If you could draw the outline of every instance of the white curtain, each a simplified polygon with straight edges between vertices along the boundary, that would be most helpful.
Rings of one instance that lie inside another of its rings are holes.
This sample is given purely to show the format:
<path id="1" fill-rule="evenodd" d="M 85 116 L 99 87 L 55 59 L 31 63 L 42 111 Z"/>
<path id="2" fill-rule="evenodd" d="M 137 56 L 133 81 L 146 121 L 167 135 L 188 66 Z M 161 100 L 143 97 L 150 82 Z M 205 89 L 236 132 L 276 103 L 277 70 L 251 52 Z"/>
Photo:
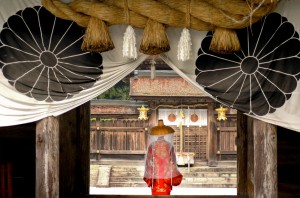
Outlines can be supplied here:
<path id="1" fill-rule="evenodd" d="M 103 59 L 103 74 L 100 79 L 95 83 L 93 87 L 84 90 L 70 98 L 62 101 L 48 102 L 38 101 L 33 98 L 26 96 L 19 92 L 12 86 L 8 82 L 6 78 L 4 77 L 2 71 L 0 74 L 0 102 L 1 100 L 0 109 L 0 126 L 5 126 L 21 124 L 36 121 L 48 116 L 56 116 L 64 113 L 94 98 L 116 84 L 118 82 L 130 73 L 146 59 L 147 55 L 142 54 L 138 54 L 138 58 L 135 60 L 124 58 L 122 54 L 122 49 L 123 35 L 127 26 L 123 25 L 119 25 L 110 27 L 111 35 L 115 46 L 114 50 L 107 52 L 101 54 Z M 14 15 L 17 11 L 25 9 L 27 7 L 31 7 L 41 5 L 40 1 L 36 0 L 28 0 L 24 1 L 14 0 L 1 0 L 0 27 L 7 21 L 10 16 Z M 142 33 L 142 29 L 135 29 L 137 39 L 137 43 L 140 43 Z"/>
<path id="2" fill-rule="evenodd" d="M 123 57 L 122 52 L 123 36 L 127 25 L 116 25 L 110 27 L 110 32 L 115 46 L 114 50 L 107 52 L 101 54 L 103 61 L 103 73 L 100 79 L 95 82 L 92 87 L 85 89 L 69 98 L 64 100 L 48 102 L 46 101 L 39 101 L 32 97 L 29 97 L 19 92 L 5 77 L 1 69 L 0 76 L 0 126 L 5 126 L 16 125 L 36 121 L 45 117 L 53 115 L 56 116 L 68 111 L 94 98 L 114 85 L 131 72 L 146 59 L 147 55 L 142 54 L 138 54 L 138 58 L 134 60 Z M 211 92 L 207 92 L 203 85 L 197 80 L 196 69 L 196 62 L 198 58 L 198 52 L 201 47 L 203 39 L 208 36 L 206 31 L 200 31 L 190 30 L 192 42 L 192 51 L 193 55 L 191 60 L 182 62 L 177 60 L 177 45 L 181 34 L 182 28 L 167 28 L 171 50 L 165 54 L 161 54 L 161 58 L 176 72 L 182 77 L 200 90 L 205 92 L 214 99 L 223 103 L 223 101 Z M 286 101 L 279 107 L 274 107 L 275 111 L 271 111 L 263 115 L 259 115 L 250 112 L 244 111 L 250 115 L 266 122 L 274 124 L 300 132 L 300 113 L 297 106 L 300 102 L 300 88 L 298 82 L 292 94 L 286 94 Z M 8 20 L 13 15 L 19 10 L 23 10 L 27 7 L 39 6 L 42 4 L 37 0 L 28 0 L 24 1 L 14 0 L 0 0 L 0 28 L 2 33 L 3 26 Z M 299 17 L 300 1 L 296 0 L 286 0 L 280 2 L 276 11 L 293 25 L 295 31 L 294 38 L 296 34 L 300 32 L 300 22 Z M 135 33 L 137 38 L 137 47 L 138 49 L 142 36 L 143 30 L 139 29 L 135 29 Z M 298 79 L 300 74 L 293 74 L 293 76 Z M 299 53 L 294 57 L 298 59 Z M 299 65 L 293 65 L 293 67 L 299 67 Z M 0 62 L 3 66 L 5 62 Z"/>

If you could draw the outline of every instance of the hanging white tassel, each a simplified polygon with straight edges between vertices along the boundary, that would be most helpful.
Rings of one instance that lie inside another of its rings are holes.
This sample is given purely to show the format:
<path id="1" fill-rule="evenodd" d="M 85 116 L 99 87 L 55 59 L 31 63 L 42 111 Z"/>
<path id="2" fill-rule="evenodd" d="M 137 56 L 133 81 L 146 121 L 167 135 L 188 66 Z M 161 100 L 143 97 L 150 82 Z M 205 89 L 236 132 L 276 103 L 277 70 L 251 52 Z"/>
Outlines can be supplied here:
<path id="1" fill-rule="evenodd" d="M 129 25 L 126 30 L 124 34 L 123 41 L 123 57 L 127 57 L 135 59 L 137 59 L 137 55 L 136 42 L 135 33 L 133 27 L 130 25 Z"/>
<path id="2" fill-rule="evenodd" d="M 192 44 L 190 34 L 188 29 L 186 28 L 184 28 L 181 34 L 181 36 L 178 45 L 178 51 L 177 56 L 178 60 L 183 61 L 189 60 L 191 58 L 192 54 L 192 47 L 191 49 Z"/>

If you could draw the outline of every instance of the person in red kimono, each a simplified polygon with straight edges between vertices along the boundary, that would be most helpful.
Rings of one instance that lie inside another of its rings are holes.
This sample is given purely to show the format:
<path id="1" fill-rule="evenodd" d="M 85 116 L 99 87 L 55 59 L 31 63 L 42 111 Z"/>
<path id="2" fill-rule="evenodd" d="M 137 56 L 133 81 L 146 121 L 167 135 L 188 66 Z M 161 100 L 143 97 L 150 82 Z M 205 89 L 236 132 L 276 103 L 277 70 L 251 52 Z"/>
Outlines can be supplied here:
<path id="1" fill-rule="evenodd" d="M 172 188 L 172 186 L 176 186 L 180 184 L 182 180 L 182 175 L 179 171 L 176 162 L 176 158 L 174 149 L 173 144 L 173 136 L 174 130 L 170 127 L 164 125 L 162 120 L 158 120 L 158 126 L 152 128 L 150 133 L 149 144 L 146 157 L 145 164 L 144 180 L 149 188 L 150 186 L 152 190 L 152 195 L 170 195 Z"/>

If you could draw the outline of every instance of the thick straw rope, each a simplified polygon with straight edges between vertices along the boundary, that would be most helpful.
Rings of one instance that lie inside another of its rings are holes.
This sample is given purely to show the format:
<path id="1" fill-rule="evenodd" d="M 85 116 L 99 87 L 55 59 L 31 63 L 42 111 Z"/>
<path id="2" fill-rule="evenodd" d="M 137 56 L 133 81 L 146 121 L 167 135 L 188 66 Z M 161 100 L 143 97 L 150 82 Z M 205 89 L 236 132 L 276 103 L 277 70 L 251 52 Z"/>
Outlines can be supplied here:
<path id="1" fill-rule="evenodd" d="M 177 0 L 128 0 L 125 6 L 124 1 L 116 0 L 100 0 L 96 1 L 82 0 L 75 0 L 67 5 L 57 0 L 41 0 L 44 7 L 57 17 L 75 21 L 79 26 L 88 27 L 90 17 L 94 17 L 106 22 L 107 25 L 124 24 L 128 24 L 138 28 L 145 29 L 148 19 L 155 21 L 162 24 L 167 27 L 174 27 L 185 28 L 188 20 L 189 28 L 201 31 L 215 30 L 218 27 L 232 30 L 247 27 L 275 9 L 279 0 L 191 0 L 188 6 L 187 1 Z M 128 9 L 128 13 L 124 14 L 124 10 Z M 186 20 L 188 16 L 190 19 Z M 187 6 L 190 8 L 187 10 Z"/>

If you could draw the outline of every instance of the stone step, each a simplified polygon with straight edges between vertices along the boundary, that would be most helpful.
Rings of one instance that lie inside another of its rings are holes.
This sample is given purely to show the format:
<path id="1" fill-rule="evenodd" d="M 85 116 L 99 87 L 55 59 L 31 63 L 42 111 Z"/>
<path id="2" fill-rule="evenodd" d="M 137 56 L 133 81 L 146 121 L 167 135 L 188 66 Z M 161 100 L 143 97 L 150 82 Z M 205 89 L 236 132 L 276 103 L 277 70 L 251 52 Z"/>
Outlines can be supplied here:
<path id="1" fill-rule="evenodd" d="M 198 183 L 235 183 L 237 182 L 237 178 L 222 178 L 218 177 L 214 178 L 187 178 L 183 176 L 182 184 L 183 183 L 189 184 Z M 119 182 L 123 182 L 138 183 L 142 181 L 143 181 L 143 177 L 110 177 L 109 183 L 110 181 L 110 183 L 114 182 L 118 183 Z"/>
<path id="2" fill-rule="evenodd" d="M 179 187 L 203 188 L 202 187 L 208 188 L 210 187 L 221 188 L 237 188 L 237 167 L 230 165 L 223 165 L 225 166 L 212 167 L 204 166 L 182 167 L 178 167 L 183 176 L 183 180 Z M 124 165 L 120 166 L 114 165 L 101 165 L 97 166 L 92 164 L 91 169 L 90 185 L 99 187 L 104 186 L 107 180 L 107 186 L 112 187 L 146 187 L 146 183 L 143 181 L 144 171 L 144 166 L 142 165 L 132 166 L 134 165 Z M 109 172 L 105 173 L 105 169 L 109 170 Z M 104 175 L 108 173 L 107 177 Z"/>
<path id="3" fill-rule="evenodd" d="M 215 167 L 210 167 L 204 166 L 206 167 L 190 167 L 189 169 L 186 167 L 179 167 L 179 171 L 183 173 L 192 173 L 197 172 L 195 173 L 202 172 L 223 172 L 230 173 L 228 172 L 236 173 L 237 171 L 237 167 L 233 166 Z M 112 172 L 125 172 L 123 171 L 130 172 L 138 172 L 142 171 L 143 172 L 145 168 L 143 167 L 145 166 L 112 166 Z"/>
<path id="4" fill-rule="evenodd" d="M 201 177 L 202 178 L 237 178 L 237 174 L 236 173 L 228 172 L 197 172 L 189 173 L 181 172 L 182 175 L 187 178 Z M 125 171 L 121 171 L 115 172 L 113 169 L 110 174 L 110 177 L 143 177 L 144 175 L 144 171 L 129 172 Z"/>
<path id="5" fill-rule="evenodd" d="M 146 183 L 143 181 L 141 182 L 130 182 L 132 183 L 128 182 L 110 182 L 110 187 L 147 187 Z"/>
<path id="6" fill-rule="evenodd" d="M 175 186 L 178 188 L 183 187 L 188 188 L 186 187 L 191 188 L 237 188 L 237 183 L 198 183 L 188 184 L 182 183 L 178 186 Z"/>
<path id="7" fill-rule="evenodd" d="M 231 177 L 232 179 L 232 177 L 236 178 L 237 176 L 236 172 L 192 172 L 188 173 L 182 172 L 180 173 L 186 177 L 213 177 L 211 178 L 218 177 L 226 178 Z"/>
<path id="8" fill-rule="evenodd" d="M 204 166 L 206 167 L 190 167 L 189 172 L 229 172 L 236 173 L 237 169 L 237 167 L 230 166 L 226 167 L 227 166 L 223 167 L 210 167 Z M 188 168 L 183 168 L 179 167 L 179 170 L 182 172 L 188 172 Z"/>
<path id="9" fill-rule="evenodd" d="M 237 184 L 235 183 L 228 183 L 224 184 L 220 183 L 199 183 L 189 184 L 181 183 L 180 185 L 175 187 L 176 188 L 184 187 L 187 188 L 187 187 L 192 188 L 236 188 L 237 186 Z M 147 187 L 146 183 L 144 182 L 137 183 L 119 182 L 111 182 L 110 185 L 110 187 Z"/>
<path id="10" fill-rule="evenodd" d="M 204 178 L 206 177 L 199 178 L 201 177 L 197 178 L 186 178 L 184 176 L 182 182 L 185 183 L 191 184 L 198 183 L 235 183 L 237 182 L 237 178 L 223 178 L 219 177 L 213 178 Z"/>

